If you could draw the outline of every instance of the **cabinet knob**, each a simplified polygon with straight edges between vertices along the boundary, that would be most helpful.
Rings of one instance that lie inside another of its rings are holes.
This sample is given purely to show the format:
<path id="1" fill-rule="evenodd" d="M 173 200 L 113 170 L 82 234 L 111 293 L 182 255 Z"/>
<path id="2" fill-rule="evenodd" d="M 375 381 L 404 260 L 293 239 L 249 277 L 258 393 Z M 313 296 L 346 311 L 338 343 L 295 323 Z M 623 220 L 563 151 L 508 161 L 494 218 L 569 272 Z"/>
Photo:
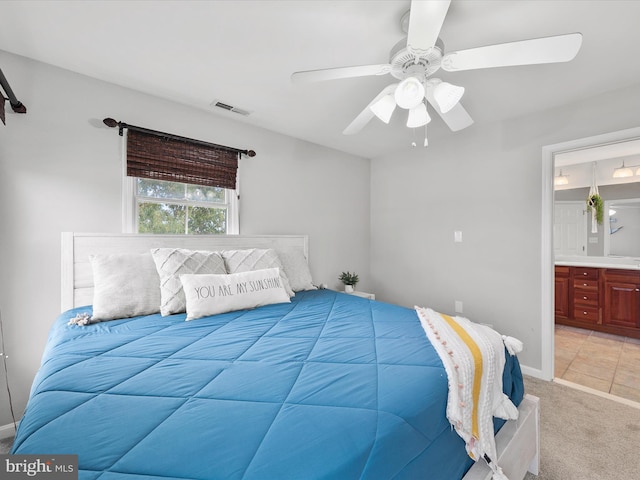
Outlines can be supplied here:
<path id="1" fill-rule="evenodd" d="M 585 315 L 587 315 L 589 313 L 585 311 L 585 312 L 582 313 Z"/>
<path id="2" fill-rule="evenodd" d="M 586 283 L 584 283 L 583 286 L 588 286 L 588 284 Z"/>
<path id="3" fill-rule="evenodd" d="M 583 275 L 586 276 L 587 276 L 587 272 L 583 272 Z"/>
<path id="4" fill-rule="evenodd" d="M 583 296 L 583 299 L 586 300 L 589 298 L 587 296 Z"/>

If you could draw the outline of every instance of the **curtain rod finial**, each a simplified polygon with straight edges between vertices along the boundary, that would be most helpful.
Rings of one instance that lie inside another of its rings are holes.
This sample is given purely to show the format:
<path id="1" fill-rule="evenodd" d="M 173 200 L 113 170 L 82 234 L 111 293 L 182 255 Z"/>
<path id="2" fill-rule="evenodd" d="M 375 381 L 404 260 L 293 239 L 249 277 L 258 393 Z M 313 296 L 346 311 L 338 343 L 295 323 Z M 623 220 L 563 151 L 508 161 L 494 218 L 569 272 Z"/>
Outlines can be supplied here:
<path id="1" fill-rule="evenodd" d="M 117 126 L 118 124 L 119 123 L 115 120 L 111 118 L 105 118 L 103 121 L 103 123 L 107 126 L 112 128 Z"/>
<path id="2" fill-rule="evenodd" d="M 25 105 L 21 102 L 19 101 L 14 103 L 10 102 L 11 107 L 14 112 L 16 113 L 25 114 L 27 113 L 27 109 Z"/>
<path id="3" fill-rule="evenodd" d="M 247 155 L 250 157 L 252 157 L 256 156 L 256 152 L 252 150 L 248 150 L 250 151 L 247 151 Z"/>

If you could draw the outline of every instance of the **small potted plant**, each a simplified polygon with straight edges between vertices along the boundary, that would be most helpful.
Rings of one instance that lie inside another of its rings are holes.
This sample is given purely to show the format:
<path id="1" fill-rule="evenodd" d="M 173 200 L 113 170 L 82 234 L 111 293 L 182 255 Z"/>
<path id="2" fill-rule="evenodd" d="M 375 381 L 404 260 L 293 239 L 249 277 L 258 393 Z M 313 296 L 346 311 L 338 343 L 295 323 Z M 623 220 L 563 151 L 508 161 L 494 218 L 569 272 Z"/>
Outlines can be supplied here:
<path id="1" fill-rule="evenodd" d="M 345 292 L 350 293 L 354 291 L 355 287 L 359 280 L 359 276 L 355 273 L 348 272 L 342 272 L 338 278 L 345 286 Z"/>
<path id="2" fill-rule="evenodd" d="M 597 233 L 598 231 L 597 225 L 602 225 L 603 221 L 604 213 L 604 201 L 597 192 L 591 192 L 587 199 L 587 203 L 588 209 L 591 213 L 591 233 Z"/>
<path id="3" fill-rule="evenodd" d="M 596 192 L 588 197 L 587 202 L 588 208 L 592 213 L 593 217 L 597 224 L 602 225 L 603 221 L 604 213 L 604 202 L 602 198 Z"/>

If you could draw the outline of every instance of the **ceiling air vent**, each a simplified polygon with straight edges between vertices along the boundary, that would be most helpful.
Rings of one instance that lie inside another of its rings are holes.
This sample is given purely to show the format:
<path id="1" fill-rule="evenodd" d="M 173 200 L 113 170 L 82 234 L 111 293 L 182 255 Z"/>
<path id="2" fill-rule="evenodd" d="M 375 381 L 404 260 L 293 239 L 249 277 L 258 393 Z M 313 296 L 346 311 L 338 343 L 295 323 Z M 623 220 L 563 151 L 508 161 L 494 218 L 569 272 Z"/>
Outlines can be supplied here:
<path id="1" fill-rule="evenodd" d="M 216 100 L 215 100 L 210 104 L 214 107 L 215 107 L 235 113 L 240 114 L 246 116 L 250 115 L 251 112 L 237 107 L 232 106 Z"/>

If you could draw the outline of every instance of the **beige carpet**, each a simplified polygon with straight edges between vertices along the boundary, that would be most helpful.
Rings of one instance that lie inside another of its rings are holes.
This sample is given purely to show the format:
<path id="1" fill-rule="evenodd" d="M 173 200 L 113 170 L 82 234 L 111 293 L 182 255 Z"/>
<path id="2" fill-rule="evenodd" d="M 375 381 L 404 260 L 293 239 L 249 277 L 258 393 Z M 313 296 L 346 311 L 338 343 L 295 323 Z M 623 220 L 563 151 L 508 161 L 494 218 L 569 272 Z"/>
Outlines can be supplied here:
<path id="1" fill-rule="evenodd" d="M 552 382 L 546 382 L 530 377 L 525 377 L 526 391 L 540 398 L 541 418 L 541 469 L 539 477 L 527 474 L 525 480 L 630 480 L 640 478 L 640 409 L 635 408 Z M 8 453 L 10 446 L 10 440 L 0 441 L 0 453 Z"/>
<path id="2" fill-rule="evenodd" d="M 636 408 L 552 382 L 547 382 L 525 376 L 526 392 L 540 397 L 541 435 L 541 470 L 538 476 L 527 474 L 525 480 L 607 480 L 640 479 L 640 409 Z"/>
<path id="3" fill-rule="evenodd" d="M 1 439 L 0 442 L 0 454 L 8 454 L 12 446 L 13 441 L 13 437 L 6 439 Z"/>

